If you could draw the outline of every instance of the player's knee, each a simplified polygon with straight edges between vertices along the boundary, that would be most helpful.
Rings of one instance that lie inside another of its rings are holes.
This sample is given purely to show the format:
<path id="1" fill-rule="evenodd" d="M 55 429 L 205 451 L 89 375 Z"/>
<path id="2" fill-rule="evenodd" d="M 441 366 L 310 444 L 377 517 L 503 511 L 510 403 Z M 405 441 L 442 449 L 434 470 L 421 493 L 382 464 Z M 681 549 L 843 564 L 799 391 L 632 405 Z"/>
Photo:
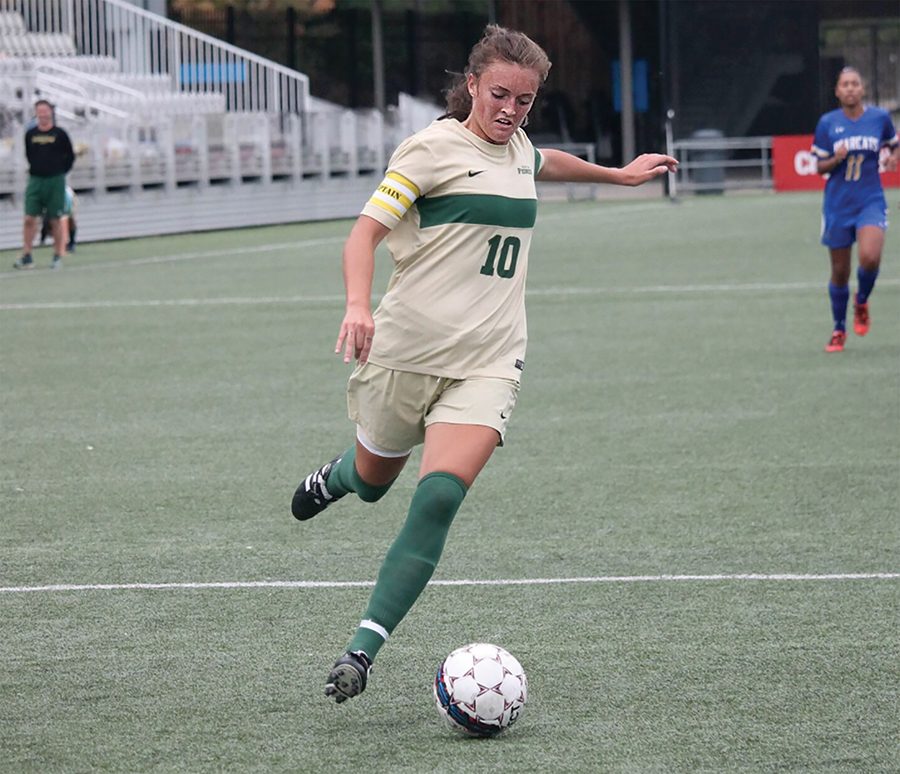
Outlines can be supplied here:
<path id="1" fill-rule="evenodd" d="M 880 265 L 880 252 L 872 251 L 866 251 L 861 249 L 859 253 L 859 265 L 864 269 L 868 271 L 873 271 L 878 269 Z"/>
<path id="2" fill-rule="evenodd" d="M 429 474 L 421 479 L 417 488 L 416 497 L 421 497 L 427 500 L 429 504 L 429 511 L 437 517 L 452 520 L 466 494 L 466 487 L 458 477 L 452 474 L 438 472 Z"/>
<path id="3" fill-rule="evenodd" d="M 357 473 L 357 480 L 355 483 L 357 496 L 365 502 L 370 503 L 378 502 L 389 490 L 394 482 L 392 481 L 384 485 L 371 485 L 362 480 Z"/>

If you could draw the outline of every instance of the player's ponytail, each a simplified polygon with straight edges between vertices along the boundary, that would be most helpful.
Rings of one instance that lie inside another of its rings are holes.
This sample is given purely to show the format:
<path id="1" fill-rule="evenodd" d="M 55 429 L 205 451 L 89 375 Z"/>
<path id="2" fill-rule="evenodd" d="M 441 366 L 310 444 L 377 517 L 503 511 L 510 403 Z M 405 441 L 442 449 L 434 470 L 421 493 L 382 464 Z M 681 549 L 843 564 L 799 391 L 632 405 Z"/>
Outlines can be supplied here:
<path id="1" fill-rule="evenodd" d="M 452 83 L 444 93 L 445 97 L 446 113 L 440 118 L 455 118 L 460 121 L 464 121 L 471 111 L 472 100 L 467 88 L 465 75 L 461 73 L 453 73 L 447 71 L 452 77 Z"/>

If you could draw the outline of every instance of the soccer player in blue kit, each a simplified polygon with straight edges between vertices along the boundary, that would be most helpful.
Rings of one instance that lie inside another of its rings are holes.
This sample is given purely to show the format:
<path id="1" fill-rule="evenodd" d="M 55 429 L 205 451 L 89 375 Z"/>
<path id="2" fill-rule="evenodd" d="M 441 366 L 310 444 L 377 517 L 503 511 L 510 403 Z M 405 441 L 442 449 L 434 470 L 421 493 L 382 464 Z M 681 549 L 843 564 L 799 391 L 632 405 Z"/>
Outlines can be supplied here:
<path id="1" fill-rule="evenodd" d="M 841 107 L 823 115 L 817 124 L 812 150 L 817 158 L 817 173 L 829 175 L 825 189 L 823 209 L 822 242 L 830 250 L 831 270 L 829 292 L 835 328 L 824 351 L 837 353 L 843 350 L 846 339 L 846 315 L 848 303 L 852 245 L 855 240 L 858 246 L 857 292 L 854 299 L 854 332 L 860 336 L 867 335 L 870 324 L 868 301 L 878 275 L 887 224 L 887 207 L 879 173 L 879 157 L 883 148 L 889 147 L 891 151 L 886 163 L 887 170 L 896 170 L 898 160 L 898 138 L 889 114 L 884 110 L 863 104 L 864 86 L 860 73 L 850 66 L 840 72 L 834 92 Z"/>

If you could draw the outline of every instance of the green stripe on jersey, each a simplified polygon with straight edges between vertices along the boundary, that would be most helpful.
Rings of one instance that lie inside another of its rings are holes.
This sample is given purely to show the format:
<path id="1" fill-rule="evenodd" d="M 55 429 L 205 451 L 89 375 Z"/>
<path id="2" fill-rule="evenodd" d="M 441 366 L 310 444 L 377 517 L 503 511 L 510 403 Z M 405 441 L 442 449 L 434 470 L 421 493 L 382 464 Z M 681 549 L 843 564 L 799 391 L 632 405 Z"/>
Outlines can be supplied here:
<path id="1" fill-rule="evenodd" d="M 416 201 L 420 216 L 420 227 L 425 228 L 453 223 L 464 223 L 513 228 L 532 228 L 535 224 L 537 209 L 537 199 L 522 199 L 480 194 L 458 194 L 431 198 L 423 197 Z"/>

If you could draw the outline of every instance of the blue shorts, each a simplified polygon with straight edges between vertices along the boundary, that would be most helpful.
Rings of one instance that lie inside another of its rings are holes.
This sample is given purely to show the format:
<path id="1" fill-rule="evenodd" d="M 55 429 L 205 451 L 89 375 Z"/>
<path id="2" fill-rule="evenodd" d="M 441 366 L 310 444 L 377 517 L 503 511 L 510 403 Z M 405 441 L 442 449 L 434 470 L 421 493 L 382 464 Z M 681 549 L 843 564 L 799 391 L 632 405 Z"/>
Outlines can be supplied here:
<path id="1" fill-rule="evenodd" d="M 857 229 L 864 226 L 875 226 L 884 230 L 888 228 L 887 208 L 883 198 L 869 201 L 860 208 L 849 211 L 827 211 L 823 213 L 821 240 L 822 244 L 830 248 L 841 248 L 848 247 L 855 242 Z"/>

